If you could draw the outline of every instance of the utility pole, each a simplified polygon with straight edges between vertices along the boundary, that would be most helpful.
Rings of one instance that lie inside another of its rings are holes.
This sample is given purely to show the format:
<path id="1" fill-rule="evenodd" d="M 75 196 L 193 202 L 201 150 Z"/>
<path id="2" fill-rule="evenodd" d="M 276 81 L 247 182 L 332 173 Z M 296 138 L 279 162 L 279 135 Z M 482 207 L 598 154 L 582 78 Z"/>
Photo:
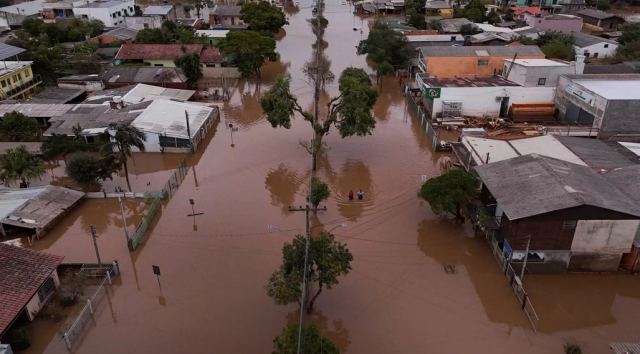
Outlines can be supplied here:
<path id="1" fill-rule="evenodd" d="M 191 137 L 191 133 L 190 129 L 189 116 L 187 110 L 185 110 L 185 113 L 186 127 L 189 143 L 191 152 L 193 153 L 194 151 L 193 142 L 192 144 Z"/>
<path id="2" fill-rule="evenodd" d="M 90 230 L 97 259 L 98 263 L 98 267 L 101 268 L 102 263 L 101 260 L 97 243 L 96 238 L 97 238 L 96 231 L 95 227 L 92 224 L 90 227 Z"/>
<path id="3" fill-rule="evenodd" d="M 120 196 L 118 196 L 118 200 L 120 211 L 124 229 L 126 241 L 127 241 L 127 246 L 129 243 L 129 239 L 130 239 L 128 231 L 126 219 L 123 206 L 122 201 Z"/>
<path id="4" fill-rule="evenodd" d="M 523 265 L 521 271 L 520 277 L 520 281 L 523 282 L 523 279 L 527 263 L 528 259 L 529 250 L 530 246 L 531 237 L 529 234 L 527 241 L 526 251 L 524 260 Z"/>

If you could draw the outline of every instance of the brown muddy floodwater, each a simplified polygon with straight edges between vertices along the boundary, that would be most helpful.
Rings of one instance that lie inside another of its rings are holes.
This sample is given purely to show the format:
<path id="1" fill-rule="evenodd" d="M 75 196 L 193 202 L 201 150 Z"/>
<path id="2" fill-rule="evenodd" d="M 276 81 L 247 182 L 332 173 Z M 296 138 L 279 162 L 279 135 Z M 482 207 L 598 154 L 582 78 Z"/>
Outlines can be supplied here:
<path id="1" fill-rule="evenodd" d="M 532 331 L 483 239 L 474 238 L 470 228 L 436 216 L 415 195 L 423 177 L 437 176 L 439 155 L 432 152 L 420 125 L 409 111 L 396 78 L 385 79 L 375 111 L 377 125 L 373 136 L 341 139 L 335 133 L 326 139 L 329 149 L 320 163 L 320 174 L 330 185 L 332 193 L 327 212 L 318 213 L 314 223 L 334 232 L 354 254 L 353 270 L 334 289 L 324 292 L 318 299 L 316 312 L 309 318 L 346 353 L 561 353 L 563 344 L 569 340 L 582 344 L 585 353 L 606 353 L 609 340 L 639 341 L 640 325 L 640 281 L 628 275 L 588 275 L 526 276 L 525 283 L 541 318 L 538 334 Z M 304 214 L 287 212 L 288 205 L 303 205 L 310 160 L 298 141 L 311 137 L 310 127 L 298 119 L 289 131 L 271 128 L 260 111 L 258 100 L 278 74 L 289 72 L 295 92 L 310 106 L 312 89 L 300 70 L 310 57 L 313 38 L 306 21 L 311 15 L 310 0 L 306 0 L 291 18 L 285 34 L 278 42 L 281 61 L 264 66 L 262 83 L 241 82 L 225 107 L 224 118 L 205 149 L 189 158 L 191 170 L 178 191 L 164 207 L 146 242 L 134 253 L 127 252 L 115 205 L 93 200 L 65 220 L 35 247 L 67 256 L 70 261 L 94 261 L 94 256 L 86 230 L 91 223 L 98 224 L 102 259 L 118 259 L 123 274 L 110 293 L 108 309 L 99 312 L 75 352 L 90 354 L 135 353 L 269 353 L 274 339 L 285 324 L 296 322 L 297 306 L 275 306 L 263 286 L 280 261 L 282 244 L 304 228 Z M 368 33 L 365 23 L 352 15 L 350 6 L 327 0 L 326 15 L 329 20 L 326 51 L 336 75 L 350 65 L 369 69 L 363 57 L 355 55 L 355 45 Z M 34 326 L 35 345 L 28 353 L 66 353 L 56 325 L 39 319 Z M 363 202 L 348 202 L 346 195 L 351 190 L 363 189 L 367 195 Z M 190 218 L 189 198 L 195 199 L 195 210 L 205 215 Z M 161 290 L 150 266 L 161 266 Z M 445 273 L 443 265 L 455 265 L 455 274 Z M 228 122 L 241 128 L 232 137 Z M 128 214 L 140 214 L 135 205 L 128 205 Z M 327 86 L 328 94 L 336 93 L 336 84 Z"/>

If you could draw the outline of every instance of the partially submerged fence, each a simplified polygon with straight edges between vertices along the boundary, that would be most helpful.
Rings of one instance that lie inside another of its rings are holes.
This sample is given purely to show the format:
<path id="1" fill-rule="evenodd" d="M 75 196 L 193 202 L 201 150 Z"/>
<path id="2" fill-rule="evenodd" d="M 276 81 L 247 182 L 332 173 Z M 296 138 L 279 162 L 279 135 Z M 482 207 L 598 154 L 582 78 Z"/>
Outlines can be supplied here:
<path id="1" fill-rule="evenodd" d="M 421 107 L 416 101 L 410 90 L 406 90 L 405 93 L 409 101 L 409 105 L 415 113 L 417 118 L 421 123 L 424 128 L 431 145 L 432 150 L 435 151 L 436 147 L 439 143 L 438 132 L 434 128 L 430 121 L 426 116 L 423 111 Z"/>
<path id="2" fill-rule="evenodd" d="M 165 184 L 162 190 L 163 198 L 170 198 L 177 190 L 177 189 L 186 176 L 188 172 L 187 168 L 186 159 L 183 159 L 182 161 L 176 169 L 171 175 Z"/>
<path id="3" fill-rule="evenodd" d="M 112 277 L 119 275 L 119 267 L 115 260 L 112 264 L 100 267 L 89 267 L 81 266 L 79 272 L 89 278 L 96 278 L 101 279 L 97 286 L 97 288 L 92 295 L 88 297 L 83 307 L 72 323 L 67 326 L 62 338 L 65 344 L 66 348 L 70 351 L 81 338 L 87 325 L 94 319 L 94 315 L 100 302 L 107 294 L 108 288 L 112 283 Z"/>
<path id="4" fill-rule="evenodd" d="M 509 281 L 512 289 L 517 299 L 522 310 L 523 310 L 531 324 L 534 331 L 538 330 L 536 326 L 539 320 L 539 318 L 532 304 L 528 295 L 523 286 L 521 279 L 516 273 L 512 266 L 509 258 L 503 252 L 494 236 L 487 232 L 487 239 L 490 245 L 490 247 L 501 269 Z"/>

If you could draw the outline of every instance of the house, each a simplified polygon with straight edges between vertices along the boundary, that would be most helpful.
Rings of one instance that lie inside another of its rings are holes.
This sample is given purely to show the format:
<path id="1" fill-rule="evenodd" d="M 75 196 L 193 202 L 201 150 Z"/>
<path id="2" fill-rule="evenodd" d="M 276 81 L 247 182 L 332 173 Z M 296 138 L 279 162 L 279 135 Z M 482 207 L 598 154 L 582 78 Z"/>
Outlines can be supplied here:
<path id="1" fill-rule="evenodd" d="M 506 77 L 506 79 L 523 86 L 541 86 L 556 87 L 560 76 L 568 74 L 581 74 L 584 67 L 584 62 L 574 62 L 570 63 L 558 60 L 544 59 L 506 59 L 504 62 L 504 67 L 502 71 Z"/>
<path id="2" fill-rule="evenodd" d="M 490 116 L 497 117 L 507 117 L 511 105 L 527 103 L 553 103 L 555 87 L 540 86 L 528 87 L 506 80 L 499 76 L 482 76 L 462 78 L 429 77 L 425 74 L 419 72 L 416 76 L 417 85 L 422 93 L 426 116 L 432 118 L 452 116 L 457 117 L 463 116 L 482 117 Z"/>
<path id="3" fill-rule="evenodd" d="M 99 75 L 97 74 L 80 74 L 78 75 L 72 75 L 61 77 L 57 79 L 57 86 L 61 88 L 72 89 L 81 89 L 88 92 L 104 90 L 104 85 Z"/>
<path id="4" fill-rule="evenodd" d="M 193 103 L 180 102 L 164 99 L 156 99 L 130 124 L 146 133 L 145 150 L 149 152 L 185 152 L 196 151 L 200 142 L 212 128 L 214 123 L 219 119 L 219 111 L 218 107 L 213 108 Z"/>
<path id="5" fill-rule="evenodd" d="M 432 77 L 445 78 L 463 77 L 486 76 L 490 76 L 501 72 L 503 68 L 504 59 L 510 59 L 517 55 L 517 58 L 526 59 L 542 59 L 546 57 L 537 46 L 527 45 L 519 45 L 517 46 L 493 46 L 477 47 L 469 46 L 447 47 L 422 47 L 418 49 L 422 60 L 419 61 L 419 68 L 425 73 Z"/>
<path id="6" fill-rule="evenodd" d="M 447 1 L 439 0 L 430 0 L 425 2 L 425 16 L 438 16 L 442 18 L 453 18 L 453 7 Z"/>
<path id="7" fill-rule="evenodd" d="M 540 31 L 552 31 L 565 33 L 578 32 L 582 31 L 583 19 L 578 16 L 566 14 L 556 14 L 545 16 L 524 14 L 524 20 L 528 26 L 531 26 Z"/>
<path id="8" fill-rule="evenodd" d="M 172 21 L 176 19 L 176 13 L 174 5 L 150 5 L 145 7 L 143 13 L 143 17 L 156 17 L 156 16 L 160 17 L 163 21 L 170 20 Z"/>
<path id="9" fill-rule="evenodd" d="M 82 89 L 75 89 L 55 87 L 45 87 L 45 88 L 32 96 L 28 101 L 29 103 L 52 104 L 57 104 L 78 103 L 83 101 L 86 97 L 86 91 Z"/>
<path id="10" fill-rule="evenodd" d="M 529 248 L 527 270 L 531 272 L 593 271 L 615 271 L 619 267 L 623 254 L 630 252 L 640 224 L 640 206 L 603 175 L 595 172 L 590 167 L 535 154 L 529 154 L 474 167 L 482 184 L 481 199 L 484 206 L 481 219 L 488 229 L 493 229 L 505 253 L 516 264 L 523 261 Z"/>
<path id="11" fill-rule="evenodd" d="M 462 26 L 468 24 L 473 24 L 473 22 L 465 18 L 450 18 L 446 19 L 439 20 L 442 28 L 441 33 L 460 33 Z"/>
<path id="12" fill-rule="evenodd" d="M 51 20 L 68 19 L 74 17 L 73 7 L 73 3 L 61 1 L 56 2 L 47 2 L 43 3 L 42 10 L 42 18 L 45 20 Z"/>
<path id="13" fill-rule="evenodd" d="M 57 269 L 64 257 L 40 252 L 33 250 L 6 244 L 0 242 L 0 304 L 0 341 L 8 333 L 14 322 L 23 319 L 32 321 L 52 297 L 60 283 L 57 273 Z"/>
<path id="14" fill-rule="evenodd" d="M 614 31 L 619 30 L 624 22 L 624 18 L 617 15 L 599 10 L 593 9 L 584 9 L 577 12 L 576 11 L 576 15 L 582 18 L 584 23 L 592 25 L 600 28 L 606 31 Z"/>
<path id="15" fill-rule="evenodd" d="M 135 16 L 134 4 L 134 0 L 108 0 L 106 1 L 99 1 L 91 2 L 74 7 L 75 16 L 86 19 L 99 20 L 103 22 L 106 27 L 125 27 L 125 16 Z"/>
<path id="16" fill-rule="evenodd" d="M 241 18 L 241 6 L 235 5 L 225 5 L 217 4 L 211 12 L 209 16 L 209 22 L 210 26 L 214 29 L 245 29 L 249 27 Z"/>
<path id="17" fill-rule="evenodd" d="M 57 186 L 48 185 L 43 187 L 13 189 L 5 188 L 0 190 L 0 199 L 1 203 L 0 214 L 0 231 L 2 235 L 13 234 L 32 236 L 39 239 L 59 221 L 79 204 L 84 196 L 83 192 Z"/>
<path id="18" fill-rule="evenodd" d="M 640 110 L 640 74 L 611 74 L 595 75 L 564 75 L 560 77 L 556 93 L 555 101 L 560 119 L 568 123 L 584 125 L 598 130 L 598 137 L 602 139 L 620 140 L 625 139 L 640 139 L 640 121 L 637 114 Z"/>
<path id="19" fill-rule="evenodd" d="M 525 16 L 530 15 L 530 16 L 534 16 L 542 14 L 541 8 L 538 6 L 522 6 L 518 7 L 514 7 L 512 8 L 513 14 L 514 17 L 519 20 L 525 20 Z"/>
<path id="20" fill-rule="evenodd" d="M 592 58 L 596 59 L 610 57 L 614 56 L 618 47 L 618 43 L 612 40 L 603 38 L 580 32 L 573 32 L 572 35 L 574 39 L 574 49 L 576 53 L 584 55 L 587 59 Z"/>
<path id="21" fill-rule="evenodd" d="M 415 48 L 425 47 L 432 46 L 444 46 L 463 45 L 465 39 L 463 35 L 459 34 L 436 34 L 414 35 L 405 33 L 405 37 L 408 44 Z"/>
<path id="22" fill-rule="evenodd" d="M 118 27 L 104 33 L 90 39 L 89 41 L 96 43 L 101 46 L 108 45 L 118 44 L 123 43 L 131 43 L 135 40 L 138 30 L 125 27 Z"/>
<path id="23" fill-rule="evenodd" d="M 179 68 L 151 67 L 140 67 L 116 66 L 111 68 L 101 76 L 106 88 L 111 88 L 122 87 L 139 83 L 143 84 L 180 89 L 188 89 L 186 77 Z"/>
<path id="24" fill-rule="evenodd" d="M 157 29 L 161 28 L 163 20 L 162 20 L 161 16 L 128 16 L 124 18 L 125 27 L 133 30 L 152 29 Z"/>
<path id="25" fill-rule="evenodd" d="M 0 30 L 6 31 L 21 26 L 25 18 L 40 18 L 45 0 L 35 0 L 31 1 L 21 2 L 17 4 L 8 6 L 0 7 Z"/>
<path id="26" fill-rule="evenodd" d="M 216 46 L 226 37 L 229 32 L 229 30 L 196 30 L 195 34 L 200 37 L 204 37 L 208 39 L 208 43 L 212 46 Z"/>
<path id="27" fill-rule="evenodd" d="M 200 55 L 200 61 L 203 67 L 220 67 L 225 59 L 217 48 L 206 48 L 201 44 L 189 44 L 185 45 L 177 44 L 123 44 L 118 52 L 116 56 L 116 64 L 129 63 L 135 64 L 138 63 L 143 63 L 147 65 L 159 67 L 175 67 L 174 59 L 175 60 L 185 54 L 194 53 Z"/>
<path id="28" fill-rule="evenodd" d="M 0 61 L 0 98 L 5 99 L 27 98 L 35 91 L 36 87 L 42 83 L 41 79 L 33 74 L 31 66 L 34 62 L 30 61 Z"/>

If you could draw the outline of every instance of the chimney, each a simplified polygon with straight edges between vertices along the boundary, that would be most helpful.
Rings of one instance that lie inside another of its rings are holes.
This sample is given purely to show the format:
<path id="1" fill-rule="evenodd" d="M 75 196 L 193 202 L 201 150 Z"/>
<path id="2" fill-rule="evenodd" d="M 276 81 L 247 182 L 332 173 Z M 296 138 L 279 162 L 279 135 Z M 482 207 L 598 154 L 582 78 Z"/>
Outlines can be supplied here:
<path id="1" fill-rule="evenodd" d="M 110 102 L 110 108 L 114 110 L 118 110 L 123 108 L 124 106 L 124 104 L 121 96 L 114 96 Z"/>
<path id="2" fill-rule="evenodd" d="M 585 56 L 581 54 L 576 54 L 575 59 L 575 74 L 581 75 L 582 74 L 583 74 L 585 66 Z"/>

